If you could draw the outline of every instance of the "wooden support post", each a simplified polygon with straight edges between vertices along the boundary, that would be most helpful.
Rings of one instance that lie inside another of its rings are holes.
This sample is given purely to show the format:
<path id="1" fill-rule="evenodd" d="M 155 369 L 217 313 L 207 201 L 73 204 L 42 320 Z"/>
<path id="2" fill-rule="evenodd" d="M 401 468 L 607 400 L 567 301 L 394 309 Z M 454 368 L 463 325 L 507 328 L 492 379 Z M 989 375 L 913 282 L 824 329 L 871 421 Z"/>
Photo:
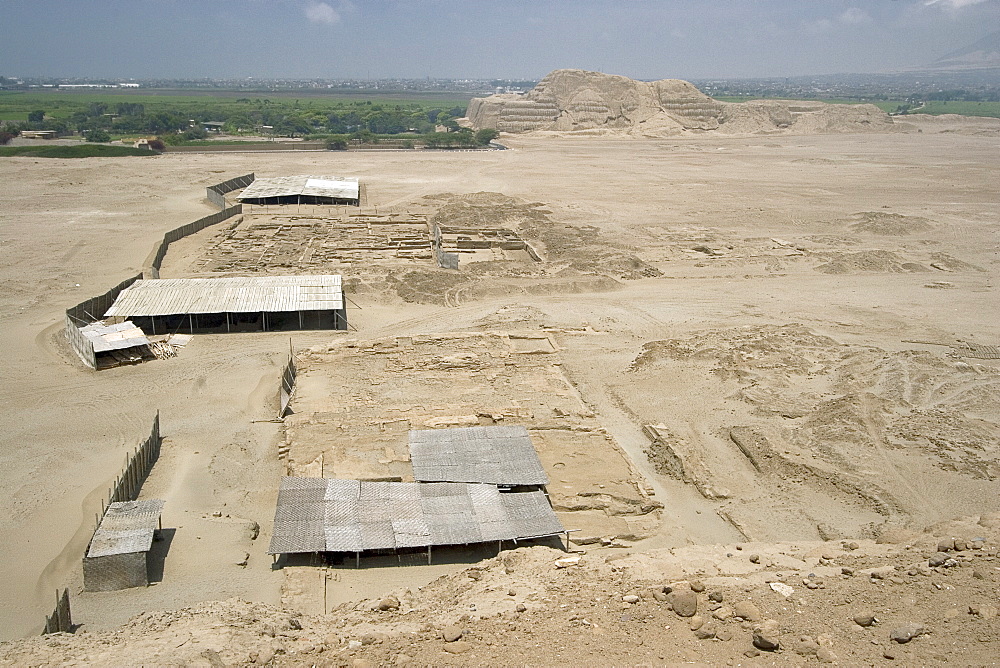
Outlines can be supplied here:
<path id="1" fill-rule="evenodd" d="M 193 315 L 189 313 L 189 322 L 190 332 L 193 336 Z"/>
<path id="2" fill-rule="evenodd" d="M 227 333 L 231 333 L 230 319 L 230 315 L 228 311 L 225 314 L 226 317 Z"/>
<path id="3" fill-rule="evenodd" d="M 360 552 L 356 552 L 356 568 L 359 569 L 360 567 Z"/>
<path id="4" fill-rule="evenodd" d="M 432 553 L 432 548 L 429 544 L 428 546 L 427 557 L 428 561 L 428 565 L 431 565 Z"/>

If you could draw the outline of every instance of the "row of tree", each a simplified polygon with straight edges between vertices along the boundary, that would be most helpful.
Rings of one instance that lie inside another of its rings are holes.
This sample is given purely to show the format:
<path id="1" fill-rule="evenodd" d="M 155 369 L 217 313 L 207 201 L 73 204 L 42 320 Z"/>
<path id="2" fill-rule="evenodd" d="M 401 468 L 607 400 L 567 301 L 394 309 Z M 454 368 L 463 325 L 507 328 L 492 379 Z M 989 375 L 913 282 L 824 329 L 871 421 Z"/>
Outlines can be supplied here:
<path id="1" fill-rule="evenodd" d="M 367 130 L 345 135 L 332 136 L 327 138 L 327 148 L 331 150 L 347 150 L 352 145 L 379 145 L 389 141 L 394 141 L 392 145 L 402 148 L 415 148 L 418 144 L 430 148 L 439 149 L 452 148 L 481 148 L 489 145 L 499 134 L 496 130 L 486 129 L 475 131 L 468 128 L 460 128 L 454 132 L 432 132 L 403 140 L 387 140 Z"/>
<path id="2" fill-rule="evenodd" d="M 75 131 L 84 134 L 97 131 L 120 135 L 182 135 L 181 141 L 201 138 L 201 122 L 223 122 L 223 130 L 232 134 L 259 132 L 276 136 L 295 137 L 310 134 L 344 134 L 365 131 L 381 135 L 391 135 L 407 133 L 422 134 L 434 131 L 440 124 L 451 130 L 459 128 L 455 120 L 466 113 L 463 107 L 429 108 L 419 105 L 388 105 L 369 102 L 353 103 L 340 110 L 302 108 L 295 104 L 283 103 L 248 105 L 213 105 L 201 110 L 161 108 L 150 112 L 143 103 L 117 103 L 93 102 L 63 118 L 54 118 L 41 109 L 30 111 L 26 123 L 8 123 L 19 130 L 54 130 L 62 134 L 69 134 Z"/>

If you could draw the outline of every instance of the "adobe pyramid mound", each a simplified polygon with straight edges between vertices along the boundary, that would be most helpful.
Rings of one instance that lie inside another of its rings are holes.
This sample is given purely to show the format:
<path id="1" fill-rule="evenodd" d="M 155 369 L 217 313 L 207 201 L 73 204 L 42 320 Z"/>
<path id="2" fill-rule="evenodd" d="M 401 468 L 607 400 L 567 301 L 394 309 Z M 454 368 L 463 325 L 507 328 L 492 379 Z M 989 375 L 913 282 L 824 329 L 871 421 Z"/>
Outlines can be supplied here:
<path id="1" fill-rule="evenodd" d="M 472 99 L 468 109 L 468 118 L 475 129 L 490 128 L 505 132 L 606 130 L 641 136 L 671 136 L 691 132 L 716 132 L 728 134 L 786 133 L 803 134 L 828 133 L 884 132 L 894 130 L 892 118 L 873 105 L 833 105 L 816 102 L 770 100 L 741 103 L 728 103 L 714 100 L 686 81 L 674 79 L 645 82 L 619 76 L 581 70 L 565 69 L 550 72 L 534 89 L 523 95 L 508 94 Z"/>

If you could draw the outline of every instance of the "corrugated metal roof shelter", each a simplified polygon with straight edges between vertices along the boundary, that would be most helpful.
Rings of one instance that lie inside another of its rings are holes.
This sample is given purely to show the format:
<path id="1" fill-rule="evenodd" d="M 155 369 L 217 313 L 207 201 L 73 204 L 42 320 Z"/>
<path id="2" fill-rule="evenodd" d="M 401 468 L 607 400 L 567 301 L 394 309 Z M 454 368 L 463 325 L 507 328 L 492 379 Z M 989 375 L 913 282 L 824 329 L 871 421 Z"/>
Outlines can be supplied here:
<path id="1" fill-rule="evenodd" d="M 160 516 L 165 502 L 161 500 L 143 500 L 112 503 L 108 508 L 92 539 L 83 562 L 84 578 L 84 588 L 88 591 L 108 591 L 148 585 L 147 556 L 160 523 Z"/>
<path id="2" fill-rule="evenodd" d="M 423 482 L 449 482 L 488 483 L 504 486 L 544 486 L 549 482 L 526 428 L 522 426 L 483 426 L 477 427 L 427 430 L 410 430 L 409 435 L 410 454 L 415 480 Z"/>
<path id="3" fill-rule="evenodd" d="M 315 552 L 351 552 L 468 544 L 507 540 L 519 540 L 562 534 L 564 530 L 543 492 L 503 493 L 494 485 L 454 483 L 365 482 L 353 480 L 285 477 L 280 487 L 269 554 Z"/>
<path id="4" fill-rule="evenodd" d="M 315 176 L 302 175 L 272 178 L 258 178 L 236 197 L 242 202 L 252 204 L 348 204 L 359 205 L 360 184 L 357 178 L 349 177 Z"/>
<path id="5" fill-rule="evenodd" d="M 121 323 L 112 325 L 106 325 L 100 322 L 95 323 L 79 328 L 86 338 L 92 342 L 95 353 L 106 352 L 114 350 L 121 350 L 135 347 L 146 346 L 150 343 L 142 330 L 129 320 Z"/>
<path id="6" fill-rule="evenodd" d="M 294 329 L 347 329 L 347 324 L 342 281 L 340 275 L 308 275 L 304 276 L 275 276 L 139 280 L 121 292 L 104 316 L 131 318 L 145 330 L 154 334 L 180 331 L 240 331 Z"/>

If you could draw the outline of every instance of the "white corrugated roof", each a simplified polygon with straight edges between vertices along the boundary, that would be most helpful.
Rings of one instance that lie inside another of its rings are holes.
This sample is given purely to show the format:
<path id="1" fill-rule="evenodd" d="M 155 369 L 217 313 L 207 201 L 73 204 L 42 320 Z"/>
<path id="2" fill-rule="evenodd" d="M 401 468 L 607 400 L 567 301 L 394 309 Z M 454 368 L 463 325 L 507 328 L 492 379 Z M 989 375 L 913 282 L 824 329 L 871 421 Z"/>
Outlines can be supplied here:
<path id="1" fill-rule="evenodd" d="M 300 195 L 327 197 L 338 199 L 359 199 L 359 180 L 354 177 L 341 177 L 301 175 L 295 176 L 268 178 L 258 178 L 237 196 L 238 200 L 269 198 Z"/>
<path id="2" fill-rule="evenodd" d="M 112 325 L 106 325 L 102 323 L 93 323 L 80 329 L 81 333 L 92 342 L 95 352 L 104 352 L 141 346 L 150 344 L 144 332 L 130 321 L 126 321 L 121 323 Z"/>
<path id="3" fill-rule="evenodd" d="M 148 551 L 154 538 L 154 531 L 159 527 L 159 520 L 165 501 L 156 499 L 148 500 L 121 502 L 112 503 L 108 508 L 92 540 L 87 554 L 89 558 Z"/>
<path id="4" fill-rule="evenodd" d="M 244 313 L 337 310 L 344 308 L 341 275 L 313 275 L 307 276 L 281 276 L 139 280 L 121 292 L 104 317 L 130 317 L 209 313 Z"/>

